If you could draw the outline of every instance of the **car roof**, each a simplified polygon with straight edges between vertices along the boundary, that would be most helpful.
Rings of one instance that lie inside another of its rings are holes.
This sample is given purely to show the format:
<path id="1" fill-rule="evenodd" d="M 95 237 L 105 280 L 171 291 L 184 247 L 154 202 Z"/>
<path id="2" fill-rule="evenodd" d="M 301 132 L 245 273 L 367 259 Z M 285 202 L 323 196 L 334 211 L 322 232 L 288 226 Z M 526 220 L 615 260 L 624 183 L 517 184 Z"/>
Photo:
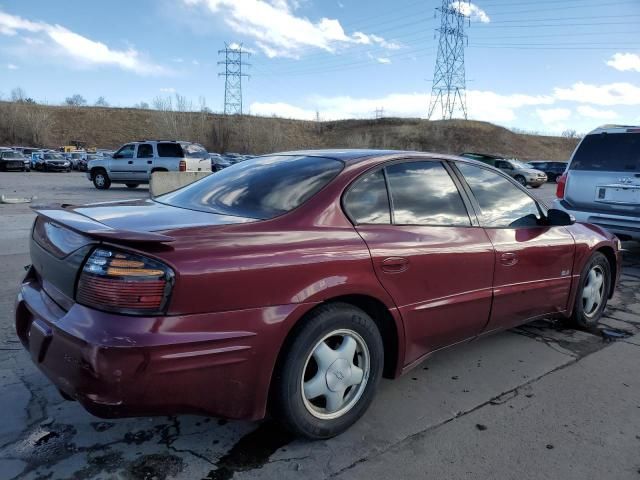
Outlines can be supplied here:
<path id="1" fill-rule="evenodd" d="M 640 126 L 624 125 L 620 125 L 608 124 L 600 126 L 588 133 L 588 135 L 596 134 L 601 133 L 640 133 Z"/>
<path id="2" fill-rule="evenodd" d="M 262 156 L 293 156 L 320 157 L 340 160 L 346 163 L 355 163 L 359 161 L 375 157 L 395 157 L 400 158 L 409 156 L 414 158 L 419 157 L 450 160 L 469 161 L 476 162 L 472 159 L 464 158 L 452 155 L 427 152 L 396 150 L 362 149 L 322 149 L 318 150 L 306 150 L 278 152 Z"/>

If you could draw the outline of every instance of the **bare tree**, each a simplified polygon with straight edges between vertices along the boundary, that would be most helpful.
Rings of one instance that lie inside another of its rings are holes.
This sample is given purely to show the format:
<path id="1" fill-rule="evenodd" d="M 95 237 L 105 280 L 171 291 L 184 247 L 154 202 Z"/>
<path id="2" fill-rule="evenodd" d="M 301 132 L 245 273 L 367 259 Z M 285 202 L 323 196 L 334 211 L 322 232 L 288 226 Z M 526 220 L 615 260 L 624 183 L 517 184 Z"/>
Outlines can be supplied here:
<path id="1" fill-rule="evenodd" d="M 100 96 L 95 102 L 94 105 L 100 107 L 108 107 L 109 105 L 104 96 Z"/>
<path id="2" fill-rule="evenodd" d="M 564 130 L 561 134 L 562 137 L 567 138 L 574 139 L 579 137 L 576 131 L 577 130 L 570 129 L 566 129 L 568 130 Z"/>
<path id="3" fill-rule="evenodd" d="M 11 90 L 11 101 L 19 103 L 23 102 L 26 96 L 26 92 L 21 87 L 17 87 Z"/>
<path id="4" fill-rule="evenodd" d="M 79 94 L 75 94 L 65 99 L 65 104 L 69 106 L 72 106 L 77 107 L 86 105 L 87 103 L 86 99 L 81 95 Z"/>
<path id="5" fill-rule="evenodd" d="M 149 103 L 142 101 L 138 103 L 133 105 L 133 108 L 146 110 L 150 109 Z"/>

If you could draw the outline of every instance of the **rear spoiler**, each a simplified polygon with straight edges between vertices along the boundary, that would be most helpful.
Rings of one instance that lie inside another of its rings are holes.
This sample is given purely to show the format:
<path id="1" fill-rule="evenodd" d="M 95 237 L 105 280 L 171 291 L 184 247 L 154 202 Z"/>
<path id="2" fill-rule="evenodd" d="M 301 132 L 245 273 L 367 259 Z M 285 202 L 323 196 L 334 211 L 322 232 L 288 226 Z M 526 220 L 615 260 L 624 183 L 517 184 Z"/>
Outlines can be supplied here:
<path id="1" fill-rule="evenodd" d="M 67 205 L 48 205 L 44 206 L 35 206 L 31 207 L 37 214 L 51 221 L 64 226 L 78 233 L 102 240 L 117 240 L 129 242 L 144 243 L 169 243 L 176 240 L 172 237 L 158 233 L 132 230 L 116 229 L 85 216 L 66 209 Z"/>

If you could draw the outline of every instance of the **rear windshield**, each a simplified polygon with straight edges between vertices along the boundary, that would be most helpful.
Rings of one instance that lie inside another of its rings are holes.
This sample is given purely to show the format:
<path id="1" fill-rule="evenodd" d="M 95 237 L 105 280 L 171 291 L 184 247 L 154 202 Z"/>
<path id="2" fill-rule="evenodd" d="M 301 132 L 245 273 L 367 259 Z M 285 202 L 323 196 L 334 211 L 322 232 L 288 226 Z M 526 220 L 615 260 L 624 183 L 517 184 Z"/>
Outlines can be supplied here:
<path id="1" fill-rule="evenodd" d="M 173 157 L 182 158 L 183 154 L 181 146 L 177 143 L 158 143 L 157 146 L 158 157 Z"/>
<path id="2" fill-rule="evenodd" d="M 209 154 L 205 148 L 198 144 L 182 144 L 182 148 L 184 153 L 184 156 L 188 158 L 194 158 L 209 159 Z"/>
<path id="3" fill-rule="evenodd" d="M 334 159 L 300 156 L 265 156 L 239 163 L 174 192 L 157 197 L 156 201 L 179 207 L 206 212 L 260 219 L 270 219 L 296 208 L 315 194 L 332 180 L 342 169 L 343 163 Z"/>
<path id="4" fill-rule="evenodd" d="M 590 170 L 624 172 L 629 171 L 640 172 L 640 134 L 634 133 L 621 133 L 619 134 L 595 134 L 586 136 L 576 152 L 570 165 L 570 170 Z"/>

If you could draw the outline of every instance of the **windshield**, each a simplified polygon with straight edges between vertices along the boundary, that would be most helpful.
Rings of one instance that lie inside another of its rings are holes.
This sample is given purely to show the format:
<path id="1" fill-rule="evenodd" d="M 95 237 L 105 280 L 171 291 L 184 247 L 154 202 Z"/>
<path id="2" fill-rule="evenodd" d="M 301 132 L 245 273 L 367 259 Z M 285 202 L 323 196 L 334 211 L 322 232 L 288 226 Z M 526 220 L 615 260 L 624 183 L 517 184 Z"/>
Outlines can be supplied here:
<path id="1" fill-rule="evenodd" d="M 22 160 L 26 157 L 20 153 L 16 152 L 8 152 L 8 153 L 3 155 L 3 158 L 10 159 L 18 159 Z"/>
<path id="2" fill-rule="evenodd" d="M 529 164 L 522 162 L 518 160 L 513 159 L 507 161 L 515 168 L 519 169 L 523 169 L 534 168 Z"/>
<path id="3" fill-rule="evenodd" d="M 343 162 L 327 158 L 300 156 L 265 156 L 239 163 L 176 191 L 156 198 L 158 202 L 199 211 L 258 219 L 269 219 L 290 211 L 305 202 L 331 181 L 343 168 Z"/>
<path id="4" fill-rule="evenodd" d="M 50 160 L 65 160 L 65 158 L 63 155 L 59 154 L 45 154 L 44 157 L 45 159 Z"/>
<path id="5" fill-rule="evenodd" d="M 640 172 L 640 133 L 622 133 L 611 134 L 603 133 L 586 136 L 575 153 L 570 165 L 570 170 L 580 170 L 624 172 Z"/>

